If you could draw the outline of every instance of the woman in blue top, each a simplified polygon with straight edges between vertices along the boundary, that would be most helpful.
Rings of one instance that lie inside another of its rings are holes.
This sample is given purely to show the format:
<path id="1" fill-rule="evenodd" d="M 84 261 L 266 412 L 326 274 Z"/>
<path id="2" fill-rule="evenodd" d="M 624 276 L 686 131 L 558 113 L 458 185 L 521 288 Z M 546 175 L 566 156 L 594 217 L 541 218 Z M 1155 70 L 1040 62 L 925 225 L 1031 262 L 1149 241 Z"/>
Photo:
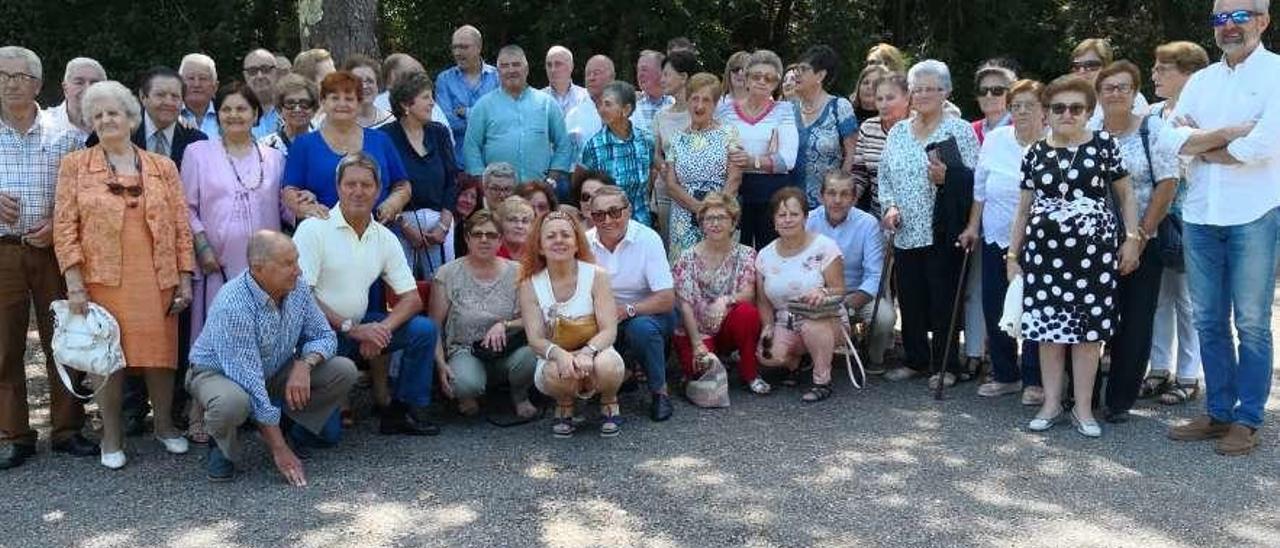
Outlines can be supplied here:
<path id="1" fill-rule="evenodd" d="M 375 215 L 380 222 L 387 222 L 399 214 L 410 201 L 411 191 L 403 163 L 390 138 L 380 131 L 361 128 L 355 120 L 360 104 L 361 84 L 350 72 L 340 71 L 326 76 L 321 84 L 322 103 L 326 118 L 320 130 L 303 135 L 295 140 L 286 162 L 283 180 L 282 200 L 298 219 L 315 216 L 327 218 L 329 211 L 338 201 L 335 173 L 340 159 L 347 153 L 361 151 L 373 157 L 379 163 L 382 186 Z M 314 195 L 314 201 L 306 200 L 306 193 L 298 191 L 308 191 Z"/>
<path id="2" fill-rule="evenodd" d="M 834 81 L 839 61 L 834 50 L 823 44 L 809 49 L 795 66 L 796 76 L 795 116 L 799 133 L 798 155 L 792 175 L 804 188 L 809 209 L 820 206 L 820 188 L 825 174 L 833 169 L 851 172 L 859 125 L 853 106 L 847 99 L 829 94 L 825 88 L 826 83 Z"/>
<path id="3" fill-rule="evenodd" d="M 398 219 L 402 244 L 418 279 L 431 279 L 436 269 L 444 264 L 444 243 L 454 223 L 452 212 L 457 200 L 457 168 L 448 127 L 430 120 L 434 103 L 432 79 L 424 73 L 414 73 L 400 79 L 393 87 L 390 95 L 391 109 L 398 122 L 385 125 L 380 128 L 391 140 L 405 166 L 412 191 L 410 204 Z"/>

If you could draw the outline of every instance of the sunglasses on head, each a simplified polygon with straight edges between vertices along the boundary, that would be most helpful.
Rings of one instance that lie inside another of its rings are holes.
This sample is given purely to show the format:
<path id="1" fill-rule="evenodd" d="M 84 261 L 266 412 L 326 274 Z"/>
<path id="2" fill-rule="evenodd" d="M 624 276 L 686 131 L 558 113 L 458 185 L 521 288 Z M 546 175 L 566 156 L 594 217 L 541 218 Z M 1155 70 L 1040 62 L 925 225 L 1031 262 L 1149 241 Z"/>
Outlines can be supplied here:
<path id="1" fill-rule="evenodd" d="M 591 212 L 591 218 L 596 223 L 601 223 L 606 220 L 606 216 L 611 219 L 616 220 L 623 218 L 628 208 L 626 205 L 621 207 L 616 207 L 605 210 L 595 210 Z"/>
<path id="2" fill-rule="evenodd" d="M 1247 24 L 1252 21 L 1254 17 L 1261 14 L 1248 10 L 1234 10 L 1236 11 L 1216 13 L 1211 15 L 1211 25 L 1214 27 L 1221 27 L 1226 25 L 1229 21 L 1238 26 Z"/>
<path id="3" fill-rule="evenodd" d="M 1008 89 L 1006 86 L 1000 86 L 980 86 L 977 91 L 977 96 L 989 96 L 1000 97 L 1004 96 Z"/>
<path id="4" fill-rule="evenodd" d="M 1074 116 L 1079 116 L 1083 114 L 1087 108 L 1085 104 L 1081 103 L 1074 103 L 1070 104 L 1060 103 L 1055 103 L 1050 105 L 1049 110 L 1055 115 L 1061 115 L 1069 111 Z"/>
<path id="5" fill-rule="evenodd" d="M 1093 71 L 1100 70 L 1103 66 L 1103 62 L 1099 60 L 1087 60 L 1085 61 L 1078 61 L 1072 62 L 1070 66 L 1072 71 L 1076 72 Z"/>

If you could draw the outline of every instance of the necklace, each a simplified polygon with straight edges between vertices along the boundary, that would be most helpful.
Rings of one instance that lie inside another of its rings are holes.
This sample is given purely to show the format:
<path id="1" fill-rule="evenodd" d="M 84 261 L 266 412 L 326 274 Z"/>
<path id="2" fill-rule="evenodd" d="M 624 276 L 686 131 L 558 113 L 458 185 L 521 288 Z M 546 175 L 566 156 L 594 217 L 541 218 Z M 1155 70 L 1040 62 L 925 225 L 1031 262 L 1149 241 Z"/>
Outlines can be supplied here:
<path id="1" fill-rule="evenodd" d="M 257 154 L 258 164 L 258 177 L 255 185 L 251 187 L 245 185 L 235 165 L 225 142 L 223 142 L 224 154 L 238 185 L 243 189 L 247 191 L 255 191 L 263 185 L 264 181 L 264 160 L 261 149 L 254 143 L 252 146 Z"/>
<path id="2" fill-rule="evenodd" d="M 136 208 L 139 203 L 139 199 L 144 192 L 144 188 L 141 183 L 142 173 L 140 158 L 136 150 L 133 150 L 133 160 L 136 174 L 139 176 L 139 185 L 127 186 L 120 184 L 117 169 L 104 148 L 103 150 L 104 158 L 107 162 L 110 173 L 110 177 L 106 185 L 110 193 L 123 198 L 128 208 Z"/>
<path id="3" fill-rule="evenodd" d="M 821 104 L 825 104 L 827 98 L 824 97 L 816 103 L 820 103 L 811 105 L 803 98 L 800 99 L 802 114 L 807 117 L 811 116 L 820 110 Z"/>
<path id="4" fill-rule="evenodd" d="M 1068 180 L 1067 174 L 1075 164 L 1076 160 L 1081 149 L 1084 147 L 1085 143 L 1082 143 L 1075 145 L 1075 151 L 1072 155 L 1070 160 L 1067 165 L 1065 172 L 1060 161 L 1055 161 L 1054 165 L 1060 177 L 1063 184 L 1066 184 Z M 1067 146 L 1064 149 L 1065 151 L 1073 147 Z"/>

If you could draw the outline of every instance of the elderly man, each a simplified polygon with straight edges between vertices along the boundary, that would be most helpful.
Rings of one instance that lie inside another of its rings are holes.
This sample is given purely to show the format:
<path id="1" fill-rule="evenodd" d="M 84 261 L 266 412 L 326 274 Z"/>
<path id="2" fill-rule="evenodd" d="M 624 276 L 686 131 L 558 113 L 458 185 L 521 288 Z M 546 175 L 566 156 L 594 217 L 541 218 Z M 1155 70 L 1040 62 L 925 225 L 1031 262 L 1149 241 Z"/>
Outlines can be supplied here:
<path id="1" fill-rule="evenodd" d="M 637 105 L 631 116 L 632 122 L 635 126 L 651 132 L 653 118 L 659 110 L 675 102 L 674 97 L 664 94 L 662 86 L 662 68 L 666 56 L 660 52 L 652 50 L 643 50 L 638 57 L 636 68 L 636 87 L 640 92 L 637 97 Z"/>
<path id="2" fill-rule="evenodd" d="M 622 81 L 615 81 L 606 85 L 601 96 L 599 112 L 605 125 L 604 130 L 597 133 L 584 144 L 580 164 L 588 170 L 599 170 L 608 173 L 626 193 L 631 206 L 631 218 L 648 226 L 654 226 L 647 200 L 651 190 L 651 174 L 656 156 L 653 134 L 635 125 L 630 117 L 636 106 L 636 91 L 630 84 Z"/>
<path id="3" fill-rule="evenodd" d="M 248 245 L 249 269 L 224 285 L 212 304 L 203 329 L 192 350 L 187 387 L 204 408 L 206 425 L 212 440 L 206 462 L 208 480 L 218 482 L 234 480 L 235 462 L 242 460 L 239 426 L 251 418 L 269 449 L 277 469 L 291 485 L 304 486 L 307 480 L 299 457 L 306 458 L 317 438 L 336 443 L 336 435 L 323 436 L 324 426 L 359 375 L 351 359 L 335 356 L 338 341 L 306 284 L 297 284 L 300 275 L 298 251 L 286 235 L 262 230 L 252 236 Z"/>
<path id="4" fill-rule="evenodd" d="M 49 114 L 53 116 L 56 124 L 63 130 L 74 130 L 81 140 L 87 139 L 91 132 L 90 125 L 85 122 L 81 114 L 81 98 L 85 90 L 93 84 L 107 79 L 106 71 L 98 61 L 85 57 L 77 57 L 67 63 L 61 87 L 64 95 L 64 103 L 49 109 Z"/>
<path id="5" fill-rule="evenodd" d="M 212 58 L 204 54 L 192 53 L 183 57 L 178 71 L 185 85 L 181 116 L 186 124 L 202 131 L 209 139 L 220 140 L 218 120 L 212 101 L 218 86 L 216 66 Z"/>
<path id="6" fill-rule="evenodd" d="M 501 203 L 514 193 L 518 184 L 516 170 L 512 165 L 506 162 L 497 162 L 487 165 L 482 174 L 483 208 L 495 211 Z"/>
<path id="7" fill-rule="evenodd" d="M 885 292 L 876 305 L 872 304 L 879 292 L 884 259 L 884 239 L 877 219 L 868 213 L 853 207 L 858 201 L 858 188 L 849 172 L 834 170 L 824 176 L 820 189 L 821 205 L 809 214 L 806 224 L 806 230 L 831 237 L 838 245 L 844 257 L 845 303 L 853 323 L 866 322 L 865 333 L 870 336 L 866 368 L 868 374 L 883 374 L 884 353 L 892 346 L 894 325 L 896 320 L 892 296 L 886 287 Z M 874 306 L 879 306 L 879 312 L 875 311 Z M 874 315 L 875 325 L 870 324 Z"/>
<path id="8" fill-rule="evenodd" d="M 589 98 L 586 88 L 573 84 L 572 75 L 574 68 L 574 61 L 572 52 L 566 47 L 559 45 L 555 45 L 548 49 L 545 59 L 545 68 L 549 85 L 541 90 L 552 96 L 565 114 Z"/>
<path id="9" fill-rule="evenodd" d="M 639 360 L 645 372 L 651 397 L 650 418 L 655 421 L 665 421 L 672 415 L 673 409 L 666 384 L 666 351 L 674 331 L 674 283 L 664 247 L 657 233 L 645 225 L 631 220 L 629 211 L 632 206 L 624 192 L 616 186 L 606 186 L 597 191 L 591 202 L 591 216 L 595 226 L 586 234 L 597 264 L 608 271 L 617 308 L 618 330 L 616 349 L 630 360 Z"/>
<path id="10" fill-rule="evenodd" d="M 565 118 L 566 130 L 572 143 L 571 160 L 575 163 L 580 162 L 582 149 L 586 142 L 598 133 L 604 126 L 598 111 L 602 99 L 604 87 L 615 79 L 615 69 L 613 61 L 605 55 L 596 55 L 588 59 L 585 68 L 585 76 L 584 80 L 590 101 L 583 101 L 566 113 Z"/>
<path id="11" fill-rule="evenodd" d="M 472 109 L 463 149 L 466 171 L 473 175 L 481 175 L 486 165 L 499 161 L 511 163 L 516 168 L 519 181 L 544 180 L 555 186 L 570 167 L 570 147 L 561 112 L 549 95 L 529 88 L 527 80 L 529 70 L 524 51 L 518 46 L 510 45 L 502 48 L 498 56 L 501 88 L 479 100 Z"/>
<path id="12" fill-rule="evenodd" d="M 436 78 L 434 98 L 438 107 L 445 112 L 454 137 L 456 157 L 461 164 L 464 158 L 464 140 L 472 115 L 471 111 L 481 98 L 499 87 L 499 76 L 497 68 L 484 62 L 482 56 L 482 36 L 479 30 L 469 25 L 463 25 L 452 34 L 451 49 L 456 65 L 439 73 Z"/>
<path id="13" fill-rule="evenodd" d="M 40 111 L 35 101 L 42 84 L 42 61 L 30 50 L 16 46 L 0 47 L 0 470 L 19 466 L 35 453 L 37 433 L 30 427 L 24 358 L 30 310 L 34 307 L 44 356 L 51 356 L 52 319 L 49 307 L 53 300 L 66 299 L 63 279 L 51 246 L 52 217 L 59 162 L 68 153 L 84 146 L 76 131 L 61 129 L 50 114 Z M 98 455 L 97 445 L 80 435 L 84 422 L 84 410 L 59 381 L 52 359 L 44 360 L 51 398 L 52 450 L 80 456 Z"/>
<path id="14" fill-rule="evenodd" d="M 1261 45 L 1261 37 L 1269 24 L 1269 0 L 1216 0 L 1213 5 L 1214 39 L 1224 54 L 1222 60 L 1195 73 L 1186 84 L 1172 116 L 1185 125 L 1174 130 L 1179 138 L 1173 145 L 1181 154 L 1194 156 L 1187 174 L 1188 186 L 1183 208 L 1186 267 L 1206 380 L 1206 415 L 1169 430 L 1171 439 L 1189 441 L 1217 438 L 1216 451 L 1223 455 L 1245 455 L 1257 447 L 1272 379 L 1273 359 L 1271 313 L 1276 278 L 1277 238 L 1280 233 L 1280 101 L 1280 57 Z M 1233 329 L 1239 341 L 1238 351 L 1233 346 Z"/>
<path id="15" fill-rule="evenodd" d="M 252 128 L 252 133 L 255 139 L 260 139 L 272 134 L 278 129 L 281 122 L 279 112 L 276 106 L 275 85 L 278 80 L 278 75 L 275 55 L 266 49 L 255 49 L 246 56 L 243 61 L 243 76 L 246 83 L 252 90 L 260 102 L 262 112 L 257 124 Z"/>
<path id="16" fill-rule="evenodd" d="M 422 303 L 405 255 L 397 236 L 373 218 L 373 211 L 380 189 L 379 166 L 373 158 L 361 151 L 344 156 L 336 170 L 338 202 L 331 210 L 327 219 L 309 218 L 299 225 L 294 237 L 299 249 L 303 277 L 313 289 L 320 307 L 333 329 L 339 333 L 339 354 L 369 359 L 403 350 L 403 358 L 391 403 L 383 410 L 379 431 L 384 434 L 437 435 L 440 430 L 425 417 L 431 398 L 437 329 L 430 319 L 421 315 Z M 384 280 L 399 300 L 390 313 L 369 310 L 370 286 Z"/>

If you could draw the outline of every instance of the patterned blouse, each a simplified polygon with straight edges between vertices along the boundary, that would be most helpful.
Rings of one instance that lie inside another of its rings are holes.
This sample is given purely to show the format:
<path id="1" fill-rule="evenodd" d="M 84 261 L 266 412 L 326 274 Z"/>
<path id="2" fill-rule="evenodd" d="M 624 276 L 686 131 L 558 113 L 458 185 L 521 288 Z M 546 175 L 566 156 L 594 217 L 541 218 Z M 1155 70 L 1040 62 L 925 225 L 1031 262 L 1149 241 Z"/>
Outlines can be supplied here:
<path id="1" fill-rule="evenodd" d="M 936 187 L 928 178 L 927 167 L 929 163 L 925 148 L 928 144 L 944 141 L 951 137 L 955 138 L 963 164 L 970 168 L 976 166 L 979 150 L 978 142 L 970 124 L 957 116 L 945 115 L 932 134 L 922 141 L 917 141 L 912 132 L 912 118 L 900 122 L 889 131 L 879 166 L 880 199 L 884 210 L 896 206 L 900 211 L 901 223 L 895 242 L 895 248 L 907 250 L 933 245 L 933 218 Z"/>
<path id="2" fill-rule="evenodd" d="M 482 339 L 486 333 L 496 322 L 509 320 L 518 316 L 517 307 L 516 281 L 518 266 L 513 262 L 499 258 L 499 275 L 491 282 L 480 282 L 465 264 L 466 259 L 457 259 L 441 267 L 436 273 L 436 290 L 443 290 L 450 306 L 445 322 L 444 336 L 446 344 L 446 356 L 451 357 L 458 351 L 470 348 L 472 344 Z"/>
<path id="3" fill-rule="evenodd" d="M 756 252 L 751 247 L 734 243 L 734 247 L 721 263 L 713 268 L 705 264 L 695 248 L 688 249 L 679 257 L 673 268 L 677 298 L 692 306 L 700 334 L 705 338 L 718 333 L 725 316 L 722 310 L 719 315 L 711 313 L 710 308 L 713 302 L 723 296 L 734 296 L 751 287 L 756 278 Z M 685 335 L 683 323 L 678 321 L 677 332 Z"/>
<path id="4" fill-rule="evenodd" d="M 795 101 L 795 117 L 799 130 L 799 153 L 794 171 L 797 181 L 802 182 L 808 201 L 809 208 L 814 208 L 820 205 L 820 188 L 825 173 L 830 170 L 841 167 L 844 157 L 844 139 L 853 135 L 859 128 L 851 105 L 846 98 L 830 97 L 813 124 L 805 125 L 801 104 Z"/>

